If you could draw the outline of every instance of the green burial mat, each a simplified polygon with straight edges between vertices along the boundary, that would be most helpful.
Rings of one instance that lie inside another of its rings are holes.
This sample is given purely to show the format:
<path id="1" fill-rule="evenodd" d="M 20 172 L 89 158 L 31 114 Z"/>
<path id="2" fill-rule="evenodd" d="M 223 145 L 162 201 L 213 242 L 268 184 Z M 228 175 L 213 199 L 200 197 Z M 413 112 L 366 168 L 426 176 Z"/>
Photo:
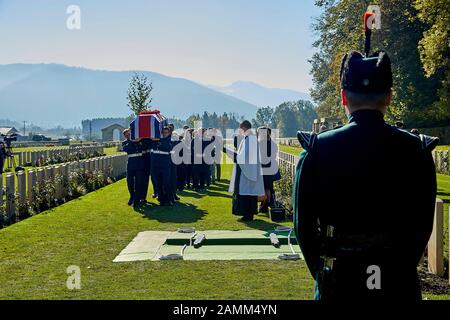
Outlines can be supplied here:
<path id="1" fill-rule="evenodd" d="M 113 261 L 114 262 L 138 261 L 147 260 L 151 260 L 157 254 L 161 247 L 165 242 L 167 238 L 172 232 L 168 231 L 145 231 L 139 233 L 121 252 Z"/>
<path id="2" fill-rule="evenodd" d="M 208 230 L 206 231 L 197 231 L 197 234 L 205 234 L 206 239 L 203 245 L 266 245 L 271 244 L 269 236 L 272 233 L 276 234 L 279 240 L 280 244 L 288 244 L 288 232 L 282 231 L 284 232 L 272 230 L 267 231 L 255 230 L 241 230 L 237 231 L 217 230 Z M 184 233 L 174 232 L 169 235 L 165 244 L 170 245 L 179 245 L 181 246 L 185 244 L 189 245 L 193 233 Z M 291 244 L 297 244 L 294 231 L 292 232 L 291 239 Z"/>
<path id="3" fill-rule="evenodd" d="M 192 246 L 186 247 L 183 256 L 183 260 L 277 260 L 279 255 L 292 253 L 288 245 L 283 245 L 277 248 L 271 245 L 204 245 L 199 248 L 195 248 Z M 161 255 L 180 254 L 182 246 L 167 245 L 163 245 L 157 255 L 151 260 L 157 261 Z M 300 253 L 300 258 L 303 259 L 299 249 L 294 248 L 299 255 Z"/>
<path id="4" fill-rule="evenodd" d="M 227 230 L 207 230 L 205 231 L 196 231 L 197 235 L 204 234 L 206 239 L 200 248 L 196 248 L 189 246 L 190 240 L 194 233 L 183 233 L 167 231 L 150 231 L 140 232 L 128 245 L 113 261 L 118 262 L 139 261 L 146 260 L 159 261 L 160 256 L 171 254 L 181 254 L 184 245 L 187 245 L 182 256 L 184 260 L 237 260 L 278 259 L 278 255 L 291 253 L 287 238 L 288 232 L 283 232 L 272 230 L 267 231 L 255 230 L 225 231 Z M 281 245 L 278 249 L 271 245 L 269 236 L 271 232 L 276 233 Z M 303 259 L 299 248 L 296 244 L 295 236 L 291 234 L 291 240 L 295 251 Z"/>

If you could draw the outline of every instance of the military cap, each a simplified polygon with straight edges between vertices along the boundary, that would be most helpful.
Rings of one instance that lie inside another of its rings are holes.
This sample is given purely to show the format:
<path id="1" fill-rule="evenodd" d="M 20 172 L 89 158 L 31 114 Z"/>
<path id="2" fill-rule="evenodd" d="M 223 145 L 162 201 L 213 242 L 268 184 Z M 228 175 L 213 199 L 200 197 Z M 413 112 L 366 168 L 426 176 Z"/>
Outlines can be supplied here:
<path id="1" fill-rule="evenodd" d="M 382 51 L 375 53 L 368 57 L 366 57 L 361 53 L 356 51 L 352 51 L 345 55 L 342 61 L 340 74 L 341 88 L 357 93 L 381 93 L 388 92 L 392 87 L 392 75 L 390 59 L 386 52 Z"/>

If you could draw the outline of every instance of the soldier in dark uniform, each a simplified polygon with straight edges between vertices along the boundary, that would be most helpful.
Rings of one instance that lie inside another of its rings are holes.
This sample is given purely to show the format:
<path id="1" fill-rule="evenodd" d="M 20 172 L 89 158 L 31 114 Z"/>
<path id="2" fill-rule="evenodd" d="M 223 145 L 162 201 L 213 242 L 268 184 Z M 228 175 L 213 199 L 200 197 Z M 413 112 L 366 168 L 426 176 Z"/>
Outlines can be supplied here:
<path id="1" fill-rule="evenodd" d="M 164 127 L 162 131 L 162 138 L 157 142 L 155 144 L 151 154 L 151 177 L 155 192 L 158 196 L 158 200 L 162 206 L 173 205 L 171 186 L 171 167 L 172 163 L 171 158 L 171 154 L 172 146 L 169 127 Z"/>
<path id="2" fill-rule="evenodd" d="M 151 171 L 151 150 L 154 146 L 154 142 L 150 139 L 141 139 L 142 152 L 143 168 L 142 187 L 141 202 L 147 202 L 146 199 L 147 196 L 150 179 Z"/>
<path id="3" fill-rule="evenodd" d="M 177 170 L 178 165 L 177 165 L 172 161 L 169 163 L 171 164 L 170 169 L 170 193 L 169 198 L 170 196 L 171 202 L 175 202 L 180 200 L 176 193 L 177 189 L 178 169 Z M 172 148 L 173 148 L 178 144 L 180 143 L 178 135 L 174 132 L 175 126 L 174 128 L 174 124 L 169 124 L 168 126 L 170 130 L 170 136 Z"/>
<path id="4" fill-rule="evenodd" d="M 0 143 L 0 175 L 3 171 L 4 161 L 5 161 L 7 154 L 6 148 L 4 144 L 5 143 Z"/>
<path id="5" fill-rule="evenodd" d="M 123 130 L 123 134 L 126 140 L 122 142 L 122 146 L 123 150 L 128 154 L 127 169 L 127 184 L 130 195 L 128 205 L 138 206 L 141 202 L 143 191 L 142 180 L 144 167 L 142 155 L 142 147 L 140 142 L 130 140 L 130 128 Z"/>
<path id="6" fill-rule="evenodd" d="M 437 138 L 413 134 L 385 123 L 384 116 L 391 99 L 392 76 L 390 59 L 384 51 L 365 57 L 360 52 L 351 52 L 344 57 L 341 70 L 342 103 L 348 115 L 349 124 L 320 134 L 299 132 L 298 138 L 304 149 L 298 164 L 293 193 L 294 221 L 296 235 L 309 269 L 316 282 L 316 299 L 330 300 L 341 299 L 421 299 L 421 291 L 417 273 L 417 267 L 432 231 L 436 191 L 436 181 L 435 168 L 431 152 L 438 142 Z"/>
<path id="7" fill-rule="evenodd" d="M 191 144 L 191 148 L 192 156 L 191 155 L 192 163 L 192 168 L 193 188 L 198 192 L 205 192 L 206 176 L 208 168 L 203 158 L 203 153 L 206 146 L 208 142 L 204 138 L 205 129 L 201 128 L 197 132 L 195 137 L 192 140 Z"/>

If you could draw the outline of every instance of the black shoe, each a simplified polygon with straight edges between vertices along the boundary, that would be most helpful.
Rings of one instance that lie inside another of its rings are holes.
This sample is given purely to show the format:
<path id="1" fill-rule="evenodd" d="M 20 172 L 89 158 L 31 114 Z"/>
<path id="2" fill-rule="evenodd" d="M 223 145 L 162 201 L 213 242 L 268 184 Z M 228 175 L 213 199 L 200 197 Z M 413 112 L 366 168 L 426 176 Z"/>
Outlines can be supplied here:
<path id="1" fill-rule="evenodd" d="M 133 203 L 133 199 L 131 197 L 128 202 L 128 204 L 130 207 Z"/>
<path id="2" fill-rule="evenodd" d="M 138 208 L 142 205 L 141 204 L 140 202 L 134 202 L 133 204 L 133 208 L 137 209 Z"/>
<path id="3" fill-rule="evenodd" d="M 243 217 L 239 219 L 238 220 L 238 221 L 243 222 L 249 222 L 253 221 L 253 217 L 244 217 L 246 216 Z"/>

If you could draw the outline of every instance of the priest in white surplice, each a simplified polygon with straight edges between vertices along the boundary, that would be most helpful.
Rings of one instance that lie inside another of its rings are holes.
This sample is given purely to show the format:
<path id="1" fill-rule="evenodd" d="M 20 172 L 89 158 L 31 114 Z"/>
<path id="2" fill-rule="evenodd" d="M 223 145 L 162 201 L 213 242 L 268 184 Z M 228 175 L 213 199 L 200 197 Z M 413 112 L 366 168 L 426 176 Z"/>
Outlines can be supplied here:
<path id="1" fill-rule="evenodd" d="M 252 131 L 250 122 L 246 120 L 240 124 L 241 141 L 236 151 L 226 148 L 226 152 L 228 156 L 233 157 L 234 163 L 230 184 L 229 191 L 233 193 L 233 201 L 232 208 L 233 214 L 242 216 L 241 221 L 252 221 L 254 216 L 257 212 L 258 196 L 262 196 L 265 194 L 259 146 L 257 138 Z"/>

